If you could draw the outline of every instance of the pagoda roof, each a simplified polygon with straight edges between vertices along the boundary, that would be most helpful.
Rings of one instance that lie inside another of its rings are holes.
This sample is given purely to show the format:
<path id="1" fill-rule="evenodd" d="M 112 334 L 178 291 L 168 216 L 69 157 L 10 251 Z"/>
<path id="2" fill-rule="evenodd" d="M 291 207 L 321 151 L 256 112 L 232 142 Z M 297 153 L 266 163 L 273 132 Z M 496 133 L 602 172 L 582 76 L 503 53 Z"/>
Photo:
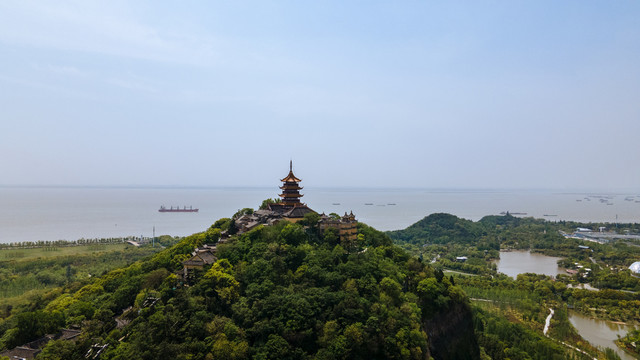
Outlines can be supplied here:
<path id="1" fill-rule="evenodd" d="M 278 194 L 280 197 L 285 198 L 303 197 L 304 196 L 303 194 L 295 193 L 288 193 L 284 194 Z"/>
<path id="2" fill-rule="evenodd" d="M 290 161 L 290 170 L 288 174 L 285 178 L 281 179 L 282 182 L 299 182 L 302 180 L 296 177 L 295 177 L 292 171 L 292 161 Z"/>
<path id="3" fill-rule="evenodd" d="M 304 204 L 300 204 L 300 205 L 295 206 L 289 211 L 284 214 L 285 219 L 286 218 L 302 218 L 308 213 L 316 213 L 316 212 Z"/>
<path id="4" fill-rule="evenodd" d="M 298 185 L 297 183 L 295 184 L 290 183 L 286 183 L 278 188 L 285 190 L 299 190 L 303 189 L 303 187 Z"/>

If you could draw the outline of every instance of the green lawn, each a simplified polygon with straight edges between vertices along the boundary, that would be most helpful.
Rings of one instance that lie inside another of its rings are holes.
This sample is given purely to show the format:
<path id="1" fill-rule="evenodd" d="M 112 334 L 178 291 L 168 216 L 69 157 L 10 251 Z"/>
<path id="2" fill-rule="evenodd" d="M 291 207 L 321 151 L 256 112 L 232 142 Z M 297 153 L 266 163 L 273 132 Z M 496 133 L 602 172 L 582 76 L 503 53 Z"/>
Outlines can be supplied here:
<path id="1" fill-rule="evenodd" d="M 9 305 L 14 306 L 27 305 L 53 289 L 66 287 L 76 287 L 89 282 L 92 277 L 101 275 L 111 270 L 126 266 L 159 250 L 161 248 L 142 247 L 138 248 L 124 243 L 115 244 L 96 244 L 69 246 L 30 248 L 0 249 L 0 318 L 9 315 L 2 309 Z"/>
<path id="2" fill-rule="evenodd" d="M 0 249 L 0 263 L 15 261 L 27 261 L 39 258 L 47 258 L 82 255 L 102 253 L 103 252 L 110 252 L 123 250 L 128 247 L 132 248 L 134 246 L 124 243 L 117 243 L 113 244 L 95 244 L 70 246 L 52 247 L 24 248 Z"/>

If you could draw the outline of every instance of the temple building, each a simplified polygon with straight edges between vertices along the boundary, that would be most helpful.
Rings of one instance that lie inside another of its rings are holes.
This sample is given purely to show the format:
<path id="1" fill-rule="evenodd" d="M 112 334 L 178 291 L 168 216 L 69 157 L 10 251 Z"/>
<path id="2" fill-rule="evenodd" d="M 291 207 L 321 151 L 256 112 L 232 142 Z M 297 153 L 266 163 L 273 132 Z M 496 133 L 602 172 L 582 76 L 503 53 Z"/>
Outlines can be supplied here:
<path id="1" fill-rule="evenodd" d="M 316 212 L 305 204 L 300 202 L 300 198 L 304 196 L 300 194 L 300 190 L 303 189 L 298 183 L 302 181 L 294 175 L 292 169 L 292 161 L 290 161 L 290 170 L 287 176 L 280 180 L 283 184 L 280 188 L 283 192 L 279 195 L 282 200 L 278 203 L 270 204 L 268 207 L 269 210 L 279 215 L 284 219 L 290 222 L 296 222 L 303 219 L 306 214 Z"/>
<path id="2" fill-rule="evenodd" d="M 182 262 L 183 266 L 183 278 L 188 281 L 192 280 L 194 276 L 196 270 L 203 270 L 205 266 L 210 265 L 217 261 L 216 252 L 216 245 L 212 246 L 204 245 L 204 248 L 197 248 L 191 253 L 192 257 Z"/>
<path id="3" fill-rule="evenodd" d="M 337 229 L 339 238 L 342 240 L 355 240 L 357 237 L 357 221 L 352 211 L 349 215 L 345 212 L 344 216 L 339 218 L 328 216 L 323 213 L 320 218 L 319 223 L 320 232 L 324 232 L 327 228 L 333 228 Z"/>
<path id="4" fill-rule="evenodd" d="M 279 201 L 268 205 L 266 209 L 261 209 L 249 214 L 245 214 L 234 220 L 239 232 L 245 232 L 250 230 L 261 224 L 267 225 L 272 225 L 281 220 L 285 220 L 294 223 L 304 219 L 305 215 L 316 212 L 300 201 L 303 196 L 300 192 L 303 188 L 298 184 L 302 181 L 294 175 L 292 168 L 292 161 L 290 161 L 290 170 L 287 176 L 280 180 L 283 184 L 279 188 L 282 190 Z M 328 216 L 323 213 L 320 217 L 318 224 L 320 231 L 323 232 L 329 228 L 336 228 L 340 239 L 353 240 L 357 239 L 357 221 L 352 211 L 349 215 L 345 212 L 345 216 Z"/>

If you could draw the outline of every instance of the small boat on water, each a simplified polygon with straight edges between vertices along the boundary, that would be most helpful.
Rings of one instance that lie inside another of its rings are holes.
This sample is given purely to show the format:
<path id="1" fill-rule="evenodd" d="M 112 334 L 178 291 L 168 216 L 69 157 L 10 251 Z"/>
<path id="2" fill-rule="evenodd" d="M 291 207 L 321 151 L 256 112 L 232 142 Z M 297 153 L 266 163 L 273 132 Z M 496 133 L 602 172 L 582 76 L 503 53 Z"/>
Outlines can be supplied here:
<path id="1" fill-rule="evenodd" d="M 340 205 L 340 203 L 332 203 L 332 205 Z"/>
<path id="2" fill-rule="evenodd" d="M 191 205 L 188 209 L 186 206 L 185 206 L 181 208 L 179 206 L 167 208 L 165 206 L 161 206 L 159 210 L 157 211 L 162 212 L 197 212 L 200 210 L 197 208 L 194 209 Z"/>
<path id="3" fill-rule="evenodd" d="M 363 205 L 373 205 L 373 203 L 366 203 Z"/>
<path id="4" fill-rule="evenodd" d="M 514 212 L 504 211 L 499 214 L 501 215 L 519 215 L 524 216 L 522 215 L 527 215 L 527 213 L 521 212 Z"/>

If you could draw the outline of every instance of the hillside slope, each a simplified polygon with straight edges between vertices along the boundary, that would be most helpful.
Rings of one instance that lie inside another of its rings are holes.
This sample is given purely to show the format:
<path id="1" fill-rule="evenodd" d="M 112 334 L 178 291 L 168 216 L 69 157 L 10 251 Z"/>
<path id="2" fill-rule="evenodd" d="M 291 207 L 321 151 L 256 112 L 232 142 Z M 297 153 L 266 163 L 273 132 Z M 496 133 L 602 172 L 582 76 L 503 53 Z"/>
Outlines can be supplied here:
<path id="1" fill-rule="evenodd" d="M 221 231 L 229 226 L 229 219 L 222 219 L 205 232 L 188 237 L 178 244 L 148 259 L 109 273 L 77 291 L 71 289 L 39 308 L 13 316 L 0 324 L 2 346 L 13 347 L 40 334 L 64 327 L 79 326 L 83 332 L 76 342 L 58 340 L 47 343 L 37 359 L 82 359 L 87 354 L 98 354 L 103 359 L 365 359 L 479 359 L 479 351 L 474 335 L 468 301 L 462 290 L 437 271 L 392 245 L 388 236 L 363 224 L 358 225 L 358 241 L 342 242 L 331 232 L 320 234 L 315 223 L 303 225 L 284 222 L 268 227 L 261 226 L 217 244 L 217 262 L 196 273 L 191 283 L 185 283 L 179 275 L 183 262 L 195 248 L 217 240 Z"/>
<path id="2" fill-rule="evenodd" d="M 461 243 L 474 243 L 481 237 L 486 234 L 484 227 L 480 224 L 445 213 L 434 213 L 413 224 L 406 229 L 387 232 L 392 239 L 413 244 L 423 244 L 427 243 L 434 244 Z"/>

